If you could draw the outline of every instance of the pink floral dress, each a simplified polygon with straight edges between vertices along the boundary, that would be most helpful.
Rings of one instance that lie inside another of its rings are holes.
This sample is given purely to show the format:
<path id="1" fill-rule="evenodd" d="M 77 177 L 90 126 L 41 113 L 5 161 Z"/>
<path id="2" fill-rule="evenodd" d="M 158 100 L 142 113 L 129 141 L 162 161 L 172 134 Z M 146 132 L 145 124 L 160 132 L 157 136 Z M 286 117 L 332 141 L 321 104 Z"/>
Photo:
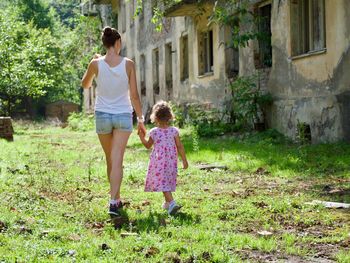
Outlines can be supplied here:
<path id="1" fill-rule="evenodd" d="M 150 130 L 150 136 L 154 142 L 153 149 L 151 154 L 150 159 L 146 180 L 145 187 L 145 192 L 174 192 L 176 188 L 177 168 L 177 150 L 175 142 L 175 138 L 179 133 L 178 129 L 174 127 L 162 128 L 157 127 Z"/>

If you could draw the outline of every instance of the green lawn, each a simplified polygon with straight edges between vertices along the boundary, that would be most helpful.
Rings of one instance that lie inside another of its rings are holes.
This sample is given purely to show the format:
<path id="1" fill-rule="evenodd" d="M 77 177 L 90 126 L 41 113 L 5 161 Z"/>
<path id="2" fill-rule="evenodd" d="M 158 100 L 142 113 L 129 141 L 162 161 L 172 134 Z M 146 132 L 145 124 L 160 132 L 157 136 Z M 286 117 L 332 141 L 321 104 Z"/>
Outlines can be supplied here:
<path id="1" fill-rule="evenodd" d="M 331 144 L 304 146 L 290 144 L 272 132 L 241 138 L 230 136 L 198 140 L 199 150 L 194 151 L 190 130 L 181 131 L 191 167 L 187 171 L 180 170 L 175 198 L 185 207 L 177 217 L 169 217 L 161 210 L 162 194 L 142 192 L 149 152 L 142 147 L 135 134 L 131 136 L 126 154 L 122 194 L 127 205 L 125 212 L 125 223 L 121 229 L 115 229 L 107 214 L 108 196 L 108 187 L 103 154 L 94 131 L 78 132 L 42 124 L 31 124 L 15 123 L 15 142 L 0 141 L 0 262 L 69 262 L 73 261 L 100 262 L 286 262 L 350 262 L 350 219 L 349 210 L 336 210 L 304 204 L 315 199 L 324 200 L 350 202 L 350 144 Z M 196 167 L 201 163 L 226 165 L 229 169 L 225 171 L 221 170 L 203 171 Z"/>

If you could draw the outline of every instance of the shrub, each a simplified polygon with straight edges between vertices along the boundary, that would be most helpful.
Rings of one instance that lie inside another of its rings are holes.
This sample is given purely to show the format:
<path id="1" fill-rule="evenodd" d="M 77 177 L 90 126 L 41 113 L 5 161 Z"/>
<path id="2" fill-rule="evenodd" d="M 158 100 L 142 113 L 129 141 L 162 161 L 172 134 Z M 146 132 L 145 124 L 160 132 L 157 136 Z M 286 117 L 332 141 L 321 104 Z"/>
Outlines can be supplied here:
<path id="1" fill-rule="evenodd" d="M 257 123 L 264 122 L 265 120 L 264 108 L 268 105 L 272 103 L 272 97 L 270 93 L 264 92 L 257 87 L 256 82 L 256 76 L 248 76 L 240 77 L 235 81 L 231 84 L 232 96 L 232 109 L 235 121 L 246 127 L 252 127 L 252 123 Z"/>
<path id="2" fill-rule="evenodd" d="M 95 126 L 94 121 L 94 116 L 83 113 L 82 112 L 78 113 L 73 112 L 73 113 L 70 114 L 68 118 L 68 127 L 75 131 L 86 131 L 93 130 Z"/>

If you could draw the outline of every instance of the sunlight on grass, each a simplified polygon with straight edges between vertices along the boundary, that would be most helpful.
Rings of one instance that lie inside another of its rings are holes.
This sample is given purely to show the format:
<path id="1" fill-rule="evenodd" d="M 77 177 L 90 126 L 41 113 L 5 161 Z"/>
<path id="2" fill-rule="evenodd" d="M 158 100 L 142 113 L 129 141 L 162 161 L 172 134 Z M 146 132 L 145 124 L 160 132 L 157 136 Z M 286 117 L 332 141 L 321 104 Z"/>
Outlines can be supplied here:
<path id="1" fill-rule="evenodd" d="M 349 216 L 340 210 L 330 210 L 318 206 L 314 207 L 304 204 L 314 199 L 341 200 L 347 197 L 327 195 L 326 188 L 349 190 L 350 145 L 341 144 L 298 146 L 288 143 L 276 143 L 265 137 L 241 139 L 232 136 L 198 139 L 199 151 L 194 151 L 190 128 L 180 130 L 191 166 L 187 171 L 179 169 L 178 186 L 175 196 L 184 207 L 178 217 L 170 217 L 161 209 L 162 195 L 155 193 L 147 193 L 143 191 L 145 175 L 150 151 L 142 147 L 135 133 L 131 136 L 125 157 L 122 195 L 127 205 L 125 209 L 126 222 L 121 229 L 115 229 L 109 220 L 107 213 L 108 195 L 109 190 L 103 153 L 94 131 L 75 132 L 67 128 L 54 127 L 41 123 L 15 123 L 15 141 L 10 143 L 0 139 L 0 261 L 10 262 L 19 261 L 31 262 L 40 261 L 70 261 L 127 262 L 239 262 L 267 257 L 277 260 L 292 258 L 308 259 L 326 249 L 323 258 L 348 263 L 349 253 L 345 245 L 349 239 Z M 216 169 L 208 171 L 198 169 L 197 164 L 215 164 L 228 166 L 227 170 Z M 121 237 L 126 232 L 134 235 Z M 271 234 L 263 236 L 261 230 Z M 327 249 L 326 245 L 332 245 L 332 249 Z"/>

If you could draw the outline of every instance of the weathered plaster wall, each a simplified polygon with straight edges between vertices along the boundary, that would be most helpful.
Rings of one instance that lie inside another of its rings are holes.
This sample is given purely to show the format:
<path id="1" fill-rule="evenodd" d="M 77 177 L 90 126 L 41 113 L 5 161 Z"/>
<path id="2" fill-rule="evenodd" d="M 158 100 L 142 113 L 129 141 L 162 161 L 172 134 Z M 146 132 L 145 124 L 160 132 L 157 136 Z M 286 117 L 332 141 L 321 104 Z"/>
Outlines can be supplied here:
<path id="1" fill-rule="evenodd" d="M 225 42 L 225 35 L 227 31 L 215 24 L 209 26 L 213 29 L 214 57 L 214 73 L 211 75 L 199 76 L 198 71 L 198 32 L 208 28 L 208 12 L 197 18 L 185 17 L 177 17 L 167 18 L 162 33 L 159 33 L 154 30 L 154 26 L 150 21 L 152 16 L 151 7 L 151 1 L 144 1 L 144 14 L 142 19 L 138 18 L 134 19 L 134 25 L 130 27 L 130 17 L 132 14 L 129 7 L 130 1 L 125 1 L 126 8 L 126 31 L 123 33 L 121 28 L 123 16 L 120 12 L 122 1 L 112 0 L 113 12 L 119 12 L 118 21 L 119 26 L 118 31 L 121 33 L 123 46 L 126 46 L 126 55 L 130 58 L 134 58 L 136 65 L 138 86 L 140 90 L 140 77 L 142 69 L 140 66 L 140 56 L 144 55 L 146 59 L 145 67 L 146 85 L 146 96 L 143 100 L 144 108 L 150 107 L 159 99 L 166 99 L 167 90 L 165 76 L 166 69 L 165 52 L 165 44 L 171 43 L 172 49 L 173 100 L 177 103 L 197 102 L 201 103 L 210 104 L 214 107 L 222 107 L 224 101 L 228 96 L 226 71 L 225 46 L 221 44 Z M 180 56 L 180 40 L 183 35 L 187 35 L 189 43 L 189 79 L 182 81 L 180 78 L 181 61 Z M 152 58 L 153 50 L 159 48 L 159 66 L 160 96 L 155 96 L 153 92 L 153 67 Z M 208 10 L 212 10 L 211 6 Z"/>
<path id="2" fill-rule="evenodd" d="M 277 129 L 292 138 L 297 138 L 297 122 L 304 122 L 310 125 L 311 129 L 312 141 L 316 143 L 319 142 L 336 141 L 344 139 L 350 140 L 350 105 L 350 77 L 348 72 L 350 67 L 350 18 L 345 14 L 350 8 L 350 1 L 338 0 L 335 5 L 333 0 L 325 0 L 326 20 L 326 52 L 319 54 L 296 58 L 291 58 L 290 9 L 290 0 L 274 0 L 272 4 L 272 15 L 271 19 L 273 62 L 267 87 L 274 97 L 274 103 L 268 111 L 268 122 L 269 126 Z M 248 48 L 240 49 L 240 74 L 245 75 L 255 71 L 253 56 L 254 42 L 252 41 Z"/>

